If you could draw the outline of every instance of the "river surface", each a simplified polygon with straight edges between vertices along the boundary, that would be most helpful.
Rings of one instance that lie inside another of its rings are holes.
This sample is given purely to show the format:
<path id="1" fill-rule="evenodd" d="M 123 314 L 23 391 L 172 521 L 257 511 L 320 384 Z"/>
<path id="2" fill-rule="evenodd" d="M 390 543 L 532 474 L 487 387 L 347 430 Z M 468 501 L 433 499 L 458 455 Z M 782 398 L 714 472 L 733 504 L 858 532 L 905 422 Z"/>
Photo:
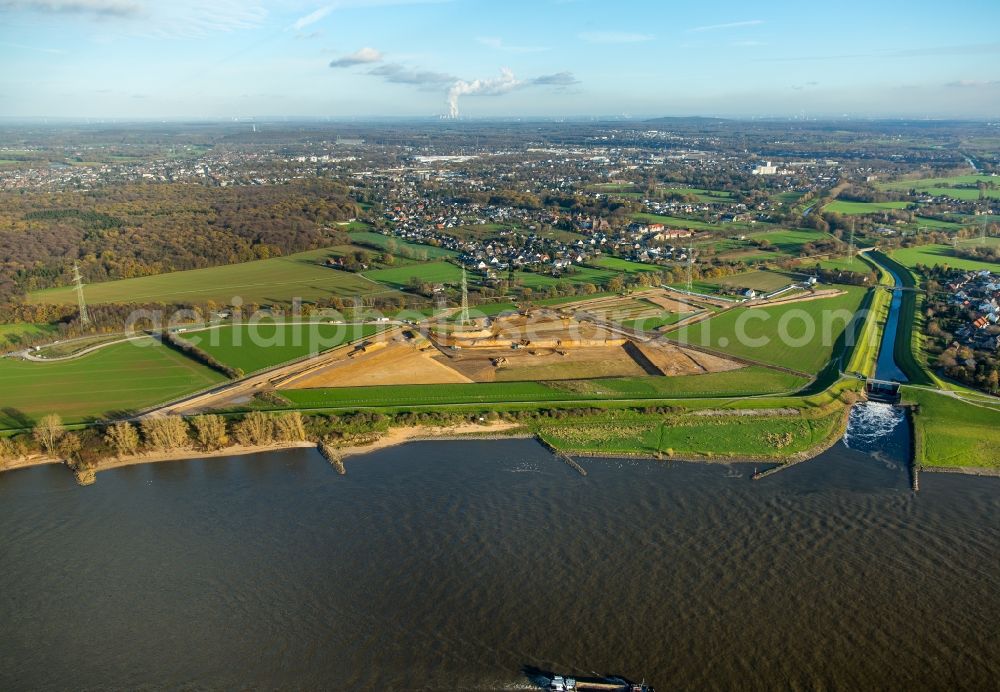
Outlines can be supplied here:
<path id="1" fill-rule="evenodd" d="M 875 375 L 876 379 L 905 383 L 909 380 L 894 360 L 894 347 L 898 329 L 902 297 L 902 282 L 898 274 L 888 267 L 883 267 L 893 278 L 895 287 L 893 291 L 889 312 L 883 333 L 878 356 Z"/>
<path id="2" fill-rule="evenodd" d="M 748 480 L 755 466 L 580 459 L 590 474 L 583 478 L 531 440 L 415 443 L 348 460 L 348 475 L 339 477 L 314 450 L 135 466 L 101 473 L 95 486 L 81 489 L 63 467 L 41 467 L 0 474 L 0 623 L 0 689 L 320 688 L 343 690 L 504 690 L 528 688 L 523 667 L 643 676 L 661 689 L 997 689 L 1000 667 L 1000 479 L 926 474 L 919 494 L 911 493 L 905 458 L 876 457 L 839 445 L 817 458 L 756 482 Z"/>

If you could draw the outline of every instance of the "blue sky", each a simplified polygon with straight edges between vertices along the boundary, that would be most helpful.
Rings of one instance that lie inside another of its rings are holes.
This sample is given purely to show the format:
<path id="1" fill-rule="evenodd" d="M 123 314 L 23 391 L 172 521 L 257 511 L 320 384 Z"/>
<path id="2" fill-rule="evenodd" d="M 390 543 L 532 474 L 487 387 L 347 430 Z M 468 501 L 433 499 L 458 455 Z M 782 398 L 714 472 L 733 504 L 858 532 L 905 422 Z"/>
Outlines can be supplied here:
<path id="1" fill-rule="evenodd" d="M 1000 3 L 995 0 L 879 2 L 679 2 L 631 0 L 318 0 L 0 0 L 0 116 L 142 117 L 355 116 L 436 116 L 453 110 L 470 117 L 628 115 L 1000 117 Z"/>

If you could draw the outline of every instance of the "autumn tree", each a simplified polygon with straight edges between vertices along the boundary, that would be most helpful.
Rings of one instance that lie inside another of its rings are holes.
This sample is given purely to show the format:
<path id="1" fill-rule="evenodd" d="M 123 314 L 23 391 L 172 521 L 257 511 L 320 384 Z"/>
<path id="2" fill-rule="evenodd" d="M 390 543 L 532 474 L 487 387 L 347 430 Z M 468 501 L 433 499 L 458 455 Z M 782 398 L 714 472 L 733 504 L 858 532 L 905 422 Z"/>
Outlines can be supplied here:
<path id="1" fill-rule="evenodd" d="M 188 431 L 188 426 L 184 419 L 176 416 L 163 416 L 165 417 L 146 418 L 141 422 L 142 434 L 148 448 L 155 450 L 171 450 L 184 448 L 189 444 Z"/>
<path id="2" fill-rule="evenodd" d="M 229 442 L 226 420 L 220 415 L 206 414 L 193 417 L 190 421 L 194 428 L 198 442 L 205 450 L 213 451 L 225 447 Z"/>
<path id="3" fill-rule="evenodd" d="M 306 433 L 304 423 L 300 412 L 295 411 L 277 416 L 274 421 L 274 439 L 281 442 L 290 442 L 301 441 L 306 438 Z"/>
<path id="4" fill-rule="evenodd" d="M 27 455 L 27 449 L 25 444 L 20 439 L 0 438 L 0 468 L 3 468 L 7 462 L 15 461 Z"/>
<path id="5" fill-rule="evenodd" d="M 105 440 L 109 446 L 115 449 L 118 456 L 123 457 L 133 455 L 138 451 L 140 441 L 138 432 L 133 424 L 125 421 L 112 424 L 105 431 Z"/>
<path id="6" fill-rule="evenodd" d="M 78 435 L 71 433 L 65 433 L 58 441 L 56 448 L 60 457 L 65 460 L 71 468 L 77 467 L 80 462 L 79 453 L 82 449 L 82 443 Z"/>
<path id="7" fill-rule="evenodd" d="M 65 433 L 65 429 L 60 418 L 57 414 L 51 414 L 40 419 L 34 428 L 32 434 L 34 439 L 47 454 L 51 455 L 57 451 L 58 443 Z"/>
<path id="8" fill-rule="evenodd" d="M 234 427 L 234 436 L 239 444 L 245 446 L 260 446 L 273 443 L 275 426 L 273 417 L 257 410 L 249 413 L 238 423 Z"/>

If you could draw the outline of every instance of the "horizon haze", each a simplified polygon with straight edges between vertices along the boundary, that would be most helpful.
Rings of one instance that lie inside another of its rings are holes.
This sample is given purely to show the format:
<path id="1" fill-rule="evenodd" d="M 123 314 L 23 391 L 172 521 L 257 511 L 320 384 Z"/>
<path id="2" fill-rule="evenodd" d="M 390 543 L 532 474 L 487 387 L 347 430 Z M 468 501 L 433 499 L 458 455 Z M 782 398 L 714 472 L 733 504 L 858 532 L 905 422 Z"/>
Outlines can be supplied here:
<path id="1" fill-rule="evenodd" d="M 951 13 L 922 0 L 903 10 L 850 0 L 833 14 L 782 1 L 763 8 L 725 0 L 704 8 L 688 3 L 673 8 L 642 0 L 606 5 L 585 0 L 551 0 L 542 3 L 512 2 L 499 7 L 475 0 L 363 0 L 319 1 L 222 0 L 209 9 L 193 0 L 160 3 L 149 0 L 0 0 L 0 57 L 7 68 L 0 80 L 0 118 L 57 117 L 68 112 L 80 119 L 234 118 L 247 117 L 363 118 L 383 116 L 505 118 L 619 116 L 639 119 L 658 116 L 924 118 L 984 119 L 1000 115 L 999 43 L 990 31 L 1000 18 L 1000 5 L 983 1 L 964 2 Z"/>

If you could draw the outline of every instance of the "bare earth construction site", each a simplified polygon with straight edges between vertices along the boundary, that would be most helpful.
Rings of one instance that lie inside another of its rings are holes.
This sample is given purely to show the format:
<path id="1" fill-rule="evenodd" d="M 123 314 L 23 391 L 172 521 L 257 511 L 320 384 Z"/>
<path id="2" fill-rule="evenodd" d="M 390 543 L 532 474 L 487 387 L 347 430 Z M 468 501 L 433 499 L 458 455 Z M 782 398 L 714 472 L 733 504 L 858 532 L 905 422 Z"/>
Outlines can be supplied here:
<path id="1" fill-rule="evenodd" d="M 671 298 L 667 292 L 655 290 L 636 296 L 595 298 L 559 308 L 525 308 L 491 317 L 472 318 L 464 324 L 453 314 L 432 319 L 416 327 L 393 330 L 343 353 L 327 365 L 281 385 L 287 389 L 372 386 L 387 384 L 440 384 L 589 379 L 606 377 L 677 376 L 721 372 L 745 367 L 741 363 L 668 343 L 655 332 L 629 328 L 620 325 L 648 319 L 662 319 L 665 310 L 684 320 L 711 314 L 706 305 Z"/>

